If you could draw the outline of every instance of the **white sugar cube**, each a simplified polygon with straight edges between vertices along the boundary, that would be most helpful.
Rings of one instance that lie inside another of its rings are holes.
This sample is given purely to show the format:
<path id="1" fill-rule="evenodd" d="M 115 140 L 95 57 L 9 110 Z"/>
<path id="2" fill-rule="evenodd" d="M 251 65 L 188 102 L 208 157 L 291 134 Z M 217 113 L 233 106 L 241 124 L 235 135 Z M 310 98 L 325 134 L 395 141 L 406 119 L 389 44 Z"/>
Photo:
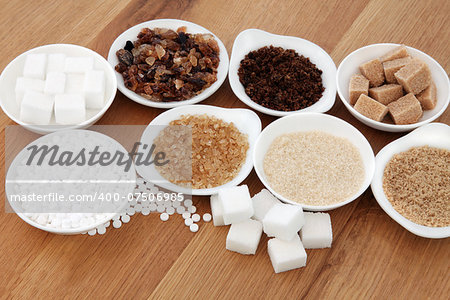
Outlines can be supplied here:
<path id="1" fill-rule="evenodd" d="M 48 55 L 47 72 L 47 73 L 52 72 L 64 72 L 65 63 L 66 55 L 62 53 L 53 53 Z"/>
<path id="2" fill-rule="evenodd" d="M 242 222 L 237 223 L 233 223 L 230 227 L 227 237 L 226 242 L 226 249 L 232 251 L 237 252 L 243 254 L 255 254 L 262 234 L 262 226 L 261 222 L 256 220 L 249 219 Z"/>
<path id="3" fill-rule="evenodd" d="M 305 248 L 310 249 L 328 248 L 331 247 L 332 241 L 332 229 L 330 215 L 327 213 L 318 213 L 304 212 L 305 223 L 301 230 L 300 236 L 303 244 Z"/>
<path id="4" fill-rule="evenodd" d="M 262 189 L 260 192 L 252 197 L 253 206 L 254 212 L 253 219 L 257 220 L 262 221 L 267 212 L 272 208 L 272 206 L 278 203 L 281 203 L 278 199 L 271 194 L 267 189 Z"/>
<path id="5" fill-rule="evenodd" d="M 222 226 L 226 224 L 224 224 L 223 215 L 223 210 L 220 202 L 218 198 L 218 194 L 212 194 L 210 198 L 210 202 L 211 210 L 213 218 L 213 222 L 214 226 Z"/>
<path id="6" fill-rule="evenodd" d="M 47 94 L 51 95 L 60 94 L 64 93 L 65 87 L 66 76 L 64 73 L 60 72 L 49 72 L 46 77 L 45 84 L 44 93 Z"/>
<path id="7" fill-rule="evenodd" d="M 94 66 L 94 58 L 92 57 L 66 57 L 64 64 L 64 72 L 69 73 L 84 73 L 88 71 L 93 70 Z"/>
<path id="8" fill-rule="evenodd" d="M 20 119 L 24 122 L 29 123 L 40 125 L 45 125 L 49 124 L 52 115 L 54 99 L 50 96 L 38 92 L 32 91 L 27 91 L 24 95 L 21 105 L 20 115 Z"/>
<path id="9" fill-rule="evenodd" d="M 66 82 L 65 93 L 70 94 L 79 94 L 84 95 L 83 89 L 85 76 L 82 74 L 67 74 L 66 77 Z"/>
<path id="10" fill-rule="evenodd" d="M 68 124 L 66 125 L 78 124 L 86 120 L 85 100 L 82 95 L 76 94 L 62 94 L 55 96 L 55 117 L 56 123 L 61 124 Z"/>
<path id="11" fill-rule="evenodd" d="M 298 235 L 296 235 L 292 240 L 288 241 L 281 240 L 276 238 L 270 239 L 268 242 L 268 253 L 273 267 L 276 274 L 277 273 L 284 272 L 306 266 L 307 256 L 306 252 Z"/>
<path id="12" fill-rule="evenodd" d="M 47 55 L 45 54 L 28 54 L 26 57 L 24 67 L 24 77 L 33 78 L 44 80 L 45 79 L 46 71 Z"/>
<path id="13" fill-rule="evenodd" d="M 22 77 L 18 77 L 16 81 L 15 92 L 17 105 L 18 103 L 19 107 L 21 103 L 24 95 L 26 91 L 34 91 L 43 93 L 45 85 L 45 81 L 43 80 L 31 78 Z"/>
<path id="14" fill-rule="evenodd" d="M 86 108 L 97 109 L 103 108 L 104 104 L 105 86 L 105 78 L 104 73 L 105 72 L 101 71 L 94 70 L 86 72 L 84 81 L 83 90 L 85 96 L 86 102 Z"/>
<path id="15" fill-rule="evenodd" d="M 251 199 L 249 191 L 247 185 L 239 186 L 221 189 L 218 194 L 218 197 L 223 209 L 223 214 L 224 224 L 227 225 L 244 221 L 250 218 L 253 214 L 253 208 Z"/>
<path id="16" fill-rule="evenodd" d="M 263 220 L 263 224 L 264 232 L 270 237 L 276 237 L 276 238 L 288 241 L 295 237 L 304 224 L 304 215 L 301 206 L 295 205 L 283 204 L 279 203 L 272 206 L 272 208 L 268 211 Z"/>

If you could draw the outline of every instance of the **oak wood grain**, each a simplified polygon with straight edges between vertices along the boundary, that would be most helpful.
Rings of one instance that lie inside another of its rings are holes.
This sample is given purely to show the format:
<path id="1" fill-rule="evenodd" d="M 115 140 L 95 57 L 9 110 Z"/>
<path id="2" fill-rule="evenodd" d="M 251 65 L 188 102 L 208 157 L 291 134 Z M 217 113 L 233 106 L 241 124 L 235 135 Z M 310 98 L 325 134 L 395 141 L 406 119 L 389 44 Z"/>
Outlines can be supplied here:
<path id="1" fill-rule="evenodd" d="M 104 236 L 58 236 L 41 231 L 26 224 L 13 214 L 0 212 L 0 298 L 123 298 L 127 299 L 218 298 L 342 299 L 379 298 L 412 299 L 447 299 L 450 292 L 449 274 L 450 266 L 450 241 L 420 238 L 403 229 L 381 210 L 369 189 L 354 202 L 331 212 L 334 238 L 332 249 L 307 250 L 308 262 L 305 268 L 275 275 L 267 253 L 267 238 L 262 238 L 256 256 L 244 256 L 225 250 L 227 227 L 215 227 L 210 223 L 201 225 L 198 234 L 191 233 L 178 215 L 163 224 L 157 214 L 135 216 L 119 230 L 108 230 Z M 320 1 L 272 0 L 250 1 L 238 0 L 220 1 L 202 0 L 180 1 L 85 0 L 75 1 L 0 1 L 2 53 L 0 64 L 1 70 L 17 55 L 36 46 L 53 43 L 73 43 L 89 47 L 106 57 L 110 45 L 121 32 L 138 23 L 157 18 L 179 18 L 197 23 L 209 29 L 222 39 L 229 53 L 236 35 L 246 28 L 258 28 L 275 33 L 302 37 L 320 45 L 331 55 L 337 65 L 350 52 L 364 45 L 381 42 L 404 43 L 428 53 L 449 72 L 450 2 L 445 0 L 417 1 L 362 0 L 358 1 Z M 114 103 L 98 124 L 147 124 L 163 110 L 141 106 L 118 93 Z M 385 145 L 404 134 L 377 131 L 360 123 L 350 115 L 337 97 L 335 105 L 328 113 L 342 118 L 355 126 L 366 136 L 376 153 Z M 221 88 L 203 103 L 225 107 L 245 107 L 232 92 L 227 80 Z M 261 190 L 262 186 L 253 171 L 245 181 L 253 194 Z M 15 123 L 0 113 L 1 145 L 4 150 L 5 127 Z M 201 213 L 210 211 L 208 197 L 195 197 L 194 201 Z M 450 109 L 437 120 L 450 125 Z M 258 113 L 265 126 L 276 118 Z M 5 156 L 3 151 L 0 155 L 3 183 Z M 5 199 L 3 187 L 0 195 Z"/>

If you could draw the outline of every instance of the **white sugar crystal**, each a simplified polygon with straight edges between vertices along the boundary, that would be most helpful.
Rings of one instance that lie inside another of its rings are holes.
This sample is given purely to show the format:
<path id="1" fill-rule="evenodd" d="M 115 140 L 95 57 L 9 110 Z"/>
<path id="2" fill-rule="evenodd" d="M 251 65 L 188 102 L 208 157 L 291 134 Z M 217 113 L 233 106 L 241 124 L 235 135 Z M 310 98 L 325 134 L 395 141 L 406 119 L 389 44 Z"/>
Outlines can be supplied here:
<path id="1" fill-rule="evenodd" d="M 30 91 L 26 91 L 22 103 L 21 102 L 20 118 L 23 122 L 41 125 L 49 124 L 52 115 L 54 100 L 52 97 L 43 94 L 38 92 Z"/>
<path id="2" fill-rule="evenodd" d="M 307 255 L 298 235 L 297 235 L 290 241 L 286 241 L 275 238 L 268 240 L 268 250 L 269 256 L 273 266 L 275 273 L 279 273 L 306 266 Z"/>
<path id="3" fill-rule="evenodd" d="M 101 235 L 105 234 L 106 232 L 106 228 L 104 226 L 101 226 L 97 227 L 97 233 Z"/>
<path id="4" fill-rule="evenodd" d="M 66 77 L 66 81 L 65 92 L 69 94 L 79 94 L 84 96 L 83 90 L 84 80 L 85 76 L 81 74 L 67 74 Z"/>
<path id="5" fill-rule="evenodd" d="M 300 236 L 303 244 L 306 249 L 310 249 L 327 248 L 331 247 L 332 241 L 332 229 L 330 215 L 327 213 L 317 213 L 305 212 L 304 215 L 305 219 L 305 223 L 301 230 Z"/>
<path id="6" fill-rule="evenodd" d="M 45 85 L 45 81 L 39 79 L 22 77 L 18 77 L 16 81 L 15 89 L 16 101 L 19 107 L 21 103 L 23 98 L 26 91 L 34 91 L 38 92 L 43 93 Z"/>
<path id="7" fill-rule="evenodd" d="M 70 125 L 82 123 L 86 120 L 86 116 L 85 101 L 83 96 L 74 94 L 63 94 L 55 96 L 55 119 L 56 123 L 61 124 L 65 124 Z"/>
<path id="8" fill-rule="evenodd" d="M 212 218 L 211 214 L 207 213 L 203 214 L 203 218 L 202 216 L 204 222 L 210 222 Z"/>
<path id="9" fill-rule="evenodd" d="M 184 222 L 186 226 L 189 226 L 193 224 L 193 220 L 190 218 L 186 218 Z"/>
<path id="10" fill-rule="evenodd" d="M 191 215 L 193 216 L 191 217 L 194 222 L 199 222 L 200 220 L 201 219 L 199 214 L 193 214 L 195 215 Z"/>
<path id="11" fill-rule="evenodd" d="M 304 215 L 301 206 L 296 205 L 282 204 L 276 204 L 268 211 L 263 220 L 263 224 L 264 232 L 270 237 L 276 237 L 276 238 L 288 241 L 294 238 L 294 236 L 298 235 L 298 231 L 301 229 L 305 222 Z"/>
<path id="12" fill-rule="evenodd" d="M 200 229 L 199 228 L 198 224 L 192 224 L 188 227 L 190 227 L 190 231 L 192 232 L 196 232 Z"/>
<path id="13" fill-rule="evenodd" d="M 271 194 L 267 189 L 262 189 L 260 192 L 252 197 L 253 208 L 254 210 L 253 218 L 257 220 L 262 221 L 267 212 L 272 208 L 272 206 L 278 203 L 281 203 L 278 199 Z"/>
<path id="14" fill-rule="evenodd" d="M 233 223 L 230 228 L 226 240 L 226 249 L 232 251 L 237 252 L 243 254 L 255 254 L 262 234 L 262 226 L 261 222 L 256 220 L 249 219 L 242 222 L 237 223 Z"/>
<path id="15" fill-rule="evenodd" d="M 66 55 L 63 53 L 53 53 L 48 55 L 47 72 L 47 73 L 52 72 L 63 72 L 64 70 Z"/>
<path id="16" fill-rule="evenodd" d="M 221 226 L 225 225 L 223 219 L 223 211 L 222 206 L 218 198 L 218 194 L 212 194 L 210 198 L 210 202 L 211 210 L 213 218 L 213 222 L 214 226 Z"/>
<path id="17" fill-rule="evenodd" d="M 24 67 L 24 72 L 23 70 L 24 77 L 39 79 L 44 80 L 45 78 L 46 73 L 47 55 L 45 54 L 28 54 L 26 57 Z"/>
<path id="18" fill-rule="evenodd" d="M 178 206 L 176 209 L 177 213 L 180 214 L 184 214 L 185 212 L 185 207 L 183 206 Z M 190 214 L 189 211 L 188 213 Z"/>
<path id="19" fill-rule="evenodd" d="M 84 73 L 89 71 L 93 69 L 94 65 L 94 58 L 92 57 L 68 57 L 65 59 L 64 68 L 64 72 L 69 73 Z"/>
<path id="20" fill-rule="evenodd" d="M 169 214 L 165 213 L 163 213 L 160 215 L 160 219 L 163 221 L 167 221 L 169 218 Z"/>
<path id="21" fill-rule="evenodd" d="M 113 223 L 113 227 L 116 228 L 120 228 L 122 224 L 123 223 L 119 220 L 115 220 Z"/>
<path id="22" fill-rule="evenodd" d="M 91 70 L 86 73 L 84 81 L 83 90 L 86 100 L 86 107 L 92 109 L 100 109 L 104 107 L 105 93 L 105 76 L 103 71 Z"/>
<path id="23" fill-rule="evenodd" d="M 247 185 L 242 185 L 236 187 L 224 188 L 219 191 L 218 196 L 223 209 L 223 214 L 224 224 L 227 225 L 244 221 L 252 217 L 254 212 L 250 195 Z"/>
<path id="24" fill-rule="evenodd" d="M 166 213 L 169 215 L 173 215 L 175 212 L 175 208 L 171 207 L 167 207 L 166 209 Z"/>
<path id="25" fill-rule="evenodd" d="M 49 72 L 46 77 L 45 84 L 44 93 L 49 95 L 62 94 L 64 93 L 66 82 L 65 84 L 66 79 L 66 75 L 64 73 L 60 72 Z"/>

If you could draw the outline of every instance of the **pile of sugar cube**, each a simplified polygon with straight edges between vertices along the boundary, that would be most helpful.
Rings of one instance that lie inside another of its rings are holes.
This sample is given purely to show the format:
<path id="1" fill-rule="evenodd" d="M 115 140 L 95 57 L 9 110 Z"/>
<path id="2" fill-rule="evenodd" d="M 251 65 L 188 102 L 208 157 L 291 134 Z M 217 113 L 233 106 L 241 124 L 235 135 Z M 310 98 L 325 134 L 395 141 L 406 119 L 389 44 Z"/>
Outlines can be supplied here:
<path id="1" fill-rule="evenodd" d="M 104 71 L 95 69 L 94 57 L 70 57 L 62 53 L 55 53 L 49 54 L 42 53 L 38 54 L 30 54 L 26 56 L 22 77 L 17 78 L 15 89 L 16 101 L 20 109 L 20 120 L 27 123 L 41 125 L 49 124 L 54 110 L 55 122 L 64 125 L 72 125 L 81 123 L 86 120 L 86 109 L 100 109 L 104 107 L 105 101 L 105 76 Z"/>
<path id="2" fill-rule="evenodd" d="M 231 225 L 226 240 L 226 249 L 243 254 L 255 254 L 263 231 L 270 238 L 268 242 L 268 253 L 274 269 L 276 273 L 287 271 L 305 266 L 307 257 L 305 249 L 314 249 L 331 247 L 332 239 L 332 232 L 330 216 L 326 213 L 319 213 L 303 212 L 301 206 L 286 204 L 281 202 L 271 194 L 268 190 L 264 189 L 252 198 L 246 185 L 221 189 L 218 194 L 212 195 L 210 200 L 214 226 Z"/>
<path id="3" fill-rule="evenodd" d="M 350 103 L 358 112 L 367 117 L 376 121 L 383 121 L 388 112 L 395 124 L 400 125 L 417 123 L 422 116 L 424 111 L 434 109 L 437 103 L 437 91 L 436 86 L 432 79 L 431 72 L 427 64 L 419 59 L 410 56 L 405 45 L 400 45 L 379 58 L 374 59 L 364 63 L 359 66 L 361 74 L 356 74 L 351 77 L 349 85 L 349 97 Z"/>

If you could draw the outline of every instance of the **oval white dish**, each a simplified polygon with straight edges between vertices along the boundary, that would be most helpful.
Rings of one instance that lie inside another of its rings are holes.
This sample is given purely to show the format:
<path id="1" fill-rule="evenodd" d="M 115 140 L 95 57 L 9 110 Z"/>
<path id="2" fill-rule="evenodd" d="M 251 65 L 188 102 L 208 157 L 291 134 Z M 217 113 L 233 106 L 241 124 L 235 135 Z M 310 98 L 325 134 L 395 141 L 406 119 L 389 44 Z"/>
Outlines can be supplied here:
<path id="1" fill-rule="evenodd" d="M 185 26 L 188 33 L 196 33 L 209 34 L 213 35 L 219 45 L 220 51 L 219 57 L 220 59 L 219 66 L 217 72 L 217 81 L 215 82 L 201 93 L 190 99 L 182 101 L 164 102 L 157 102 L 149 100 L 139 95 L 125 87 L 122 76 L 118 72 L 114 71 L 118 84 L 118 89 L 128 98 L 136 102 L 146 106 L 166 109 L 186 105 L 194 104 L 203 101 L 214 93 L 223 83 L 227 75 L 229 62 L 228 53 L 222 41 L 210 31 L 203 27 L 194 23 L 182 20 L 174 19 L 158 19 L 141 23 L 128 29 L 116 38 L 110 48 L 108 56 L 108 61 L 113 68 L 118 64 L 118 60 L 116 53 L 118 50 L 123 48 L 128 40 L 133 41 L 137 40 L 138 33 L 144 28 L 164 28 L 171 29 L 176 31 L 179 27 Z"/>
<path id="2" fill-rule="evenodd" d="M 206 105 L 191 105 L 171 109 L 158 115 L 148 126 L 141 137 L 141 144 L 152 145 L 154 139 L 158 136 L 159 132 L 167 126 L 170 122 L 179 118 L 183 115 L 194 115 L 205 114 L 212 115 L 226 122 L 233 122 L 239 131 L 248 135 L 249 149 L 247 152 L 246 160 L 237 176 L 232 180 L 223 185 L 217 187 L 205 189 L 189 189 L 178 186 L 164 179 L 155 168 L 153 164 L 149 166 L 136 165 L 136 169 L 139 175 L 155 184 L 171 191 L 180 192 L 185 194 L 200 195 L 211 195 L 217 193 L 220 188 L 239 185 L 249 174 L 253 167 L 252 155 L 251 154 L 254 150 L 256 140 L 261 131 L 261 122 L 257 114 L 250 110 L 246 109 L 229 109 Z M 154 125 L 164 125 L 158 127 Z"/>
<path id="3" fill-rule="evenodd" d="M 349 90 L 348 92 L 350 79 L 352 75 L 359 73 L 359 65 L 372 59 L 378 58 L 396 47 L 401 46 L 398 44 L 385 43 L 370 45 L 357 49 L 344 58 L 338 68 L 336 80 L 339 97 L 347 109 L 353 116 L 366 125 L 376 129 L 391 132 L 403 132 L 412 130 L 423 125 L 431 122 L 440 116 L 444 112 L 448 105 L 450 100 L 450 82 L 447 74 L 440 64 L 431 57 L 423 52 L 414 48 L 405 46 L 412 57 L 419 58 L 427 64 L 431 72 L 433 81 L 435 82 L 437 89 L 437 103 L 434 109 L 425 111 L 419 122 L 413 124 L 403 125 L 390 124 L 376 121 L 366 117 L 354 109 L 348 101 Z"/>
<path id="4" fill-rule="evenodd" d="M 40 134 L 45 134 L 61 130 L 84 128 L 88 127 L 98 121 L 105 113 L 111 105 L 115 97 L 117 90 L 117 81 L 115 76 L 115 72 L 108 62 L 102 56 L 90 49 L 81 46 L 69 44 L 51 44 L 34 48 L 23 53 L 9 63 L 0 76 L 0 105 L 7 116 L 15 122 L 21 125 L 31 131 Z M 26 57 L 29 54 L 43 53 L 49 54 L 54 53 L 63 53 L 70 56 L 89 56 L 94 57 L 95 69 L 103 70 L 105 74 L 105 104 L 102 109 L 86 110 L 86 120 L 80 124 L 74 125 L 58 125 L 53 115 L 49 125 L 36 125 L 26 123 L 20 120 L 20 109 L 15 99 L 15 88 L 16 79 L 22 75 Z"/>
<path id="5" fill-rule="evenodd" d="M 432 123 L 418 128 L 405 136 L 394 141 L 384 147 L 376 156 L 376 164 L 374 177 L 371 184 L 371 188 L 375 198 L 381 207 L 389 216 L 406 229 L 416 235 L 428 238 L 445 238 L 450 236 L 450 226 L 444 227 L 430 227 L 417 224 L 404 217 L 394 209 L 384 193 L 383 188 L 383 174 L 386 166 L 394 154 L 406 151 L 411 148 L 427 145 L 433 147 L 442 148 L 450 150 L 450 126 L 440 123 Z"/>
<path id="6" fill-rule="evenodd" d="M 269 115 L 278 116 L 284 116 L 299 112 L 326 112 L 333 106 L 336 96 L 336 84 L 335 80 L 336 72 L 336 67 L 330 56 L 319 46 L 307 40 L 296 37 L 272 34 L 258 29 L 248 29 L 241 32 L 236 38 L 233 45 L 229 70 L 229 79 L 230 85 L 234 93 L 243 103 L 256 110 Z M 294 49 L 298 54 L 306 57 L 320 69 L 322 70 L 322 79 L 325 90 L 320 100 L 316 103 L 308 107 L 301 110 L 287 112 L 270 109 L 256 103 L 246 94 L 243 86 L 239 80 L 238 71 L 240 63 L 249 52 L 256 50 L 262 47 L 271 45 L 288 49 Z"/>
<path id="7" fill-rule="evenodd" d="M 330 115 L 318 113 L 297 113 L 276 120 L 267 126 L 261 133 L 256 142 L 255 151 L 253 152 L 254 168 L 259 178 L 266 188 L 270 190 L 276 197 L 285 202 L 296 205 L 301 205 L 305 210 L 312 211 L 325 211 L 335 209 L 351 202 L 360 196 L 367 188 L 372 180 L 375 167 L 375 163 L 374 154 L 370 145 L 365 137 L 354 127 L 348 123 L 336 117 Z M 335 204 L 323 206 L 317 206 L 300 204 L 285 197 L 274 190 L 266 179 L 263 166 L 264 158 L 270 146 L 276 137 L 288 133 L 304 131 L 320 131 L 328 133 L 338 137 L 342 137 L 348 139 L 353 145 L 357 147 L 361 155 L 364 165 L 365 175 L 363 183 L 356 193 L 344 201 Z"/>

